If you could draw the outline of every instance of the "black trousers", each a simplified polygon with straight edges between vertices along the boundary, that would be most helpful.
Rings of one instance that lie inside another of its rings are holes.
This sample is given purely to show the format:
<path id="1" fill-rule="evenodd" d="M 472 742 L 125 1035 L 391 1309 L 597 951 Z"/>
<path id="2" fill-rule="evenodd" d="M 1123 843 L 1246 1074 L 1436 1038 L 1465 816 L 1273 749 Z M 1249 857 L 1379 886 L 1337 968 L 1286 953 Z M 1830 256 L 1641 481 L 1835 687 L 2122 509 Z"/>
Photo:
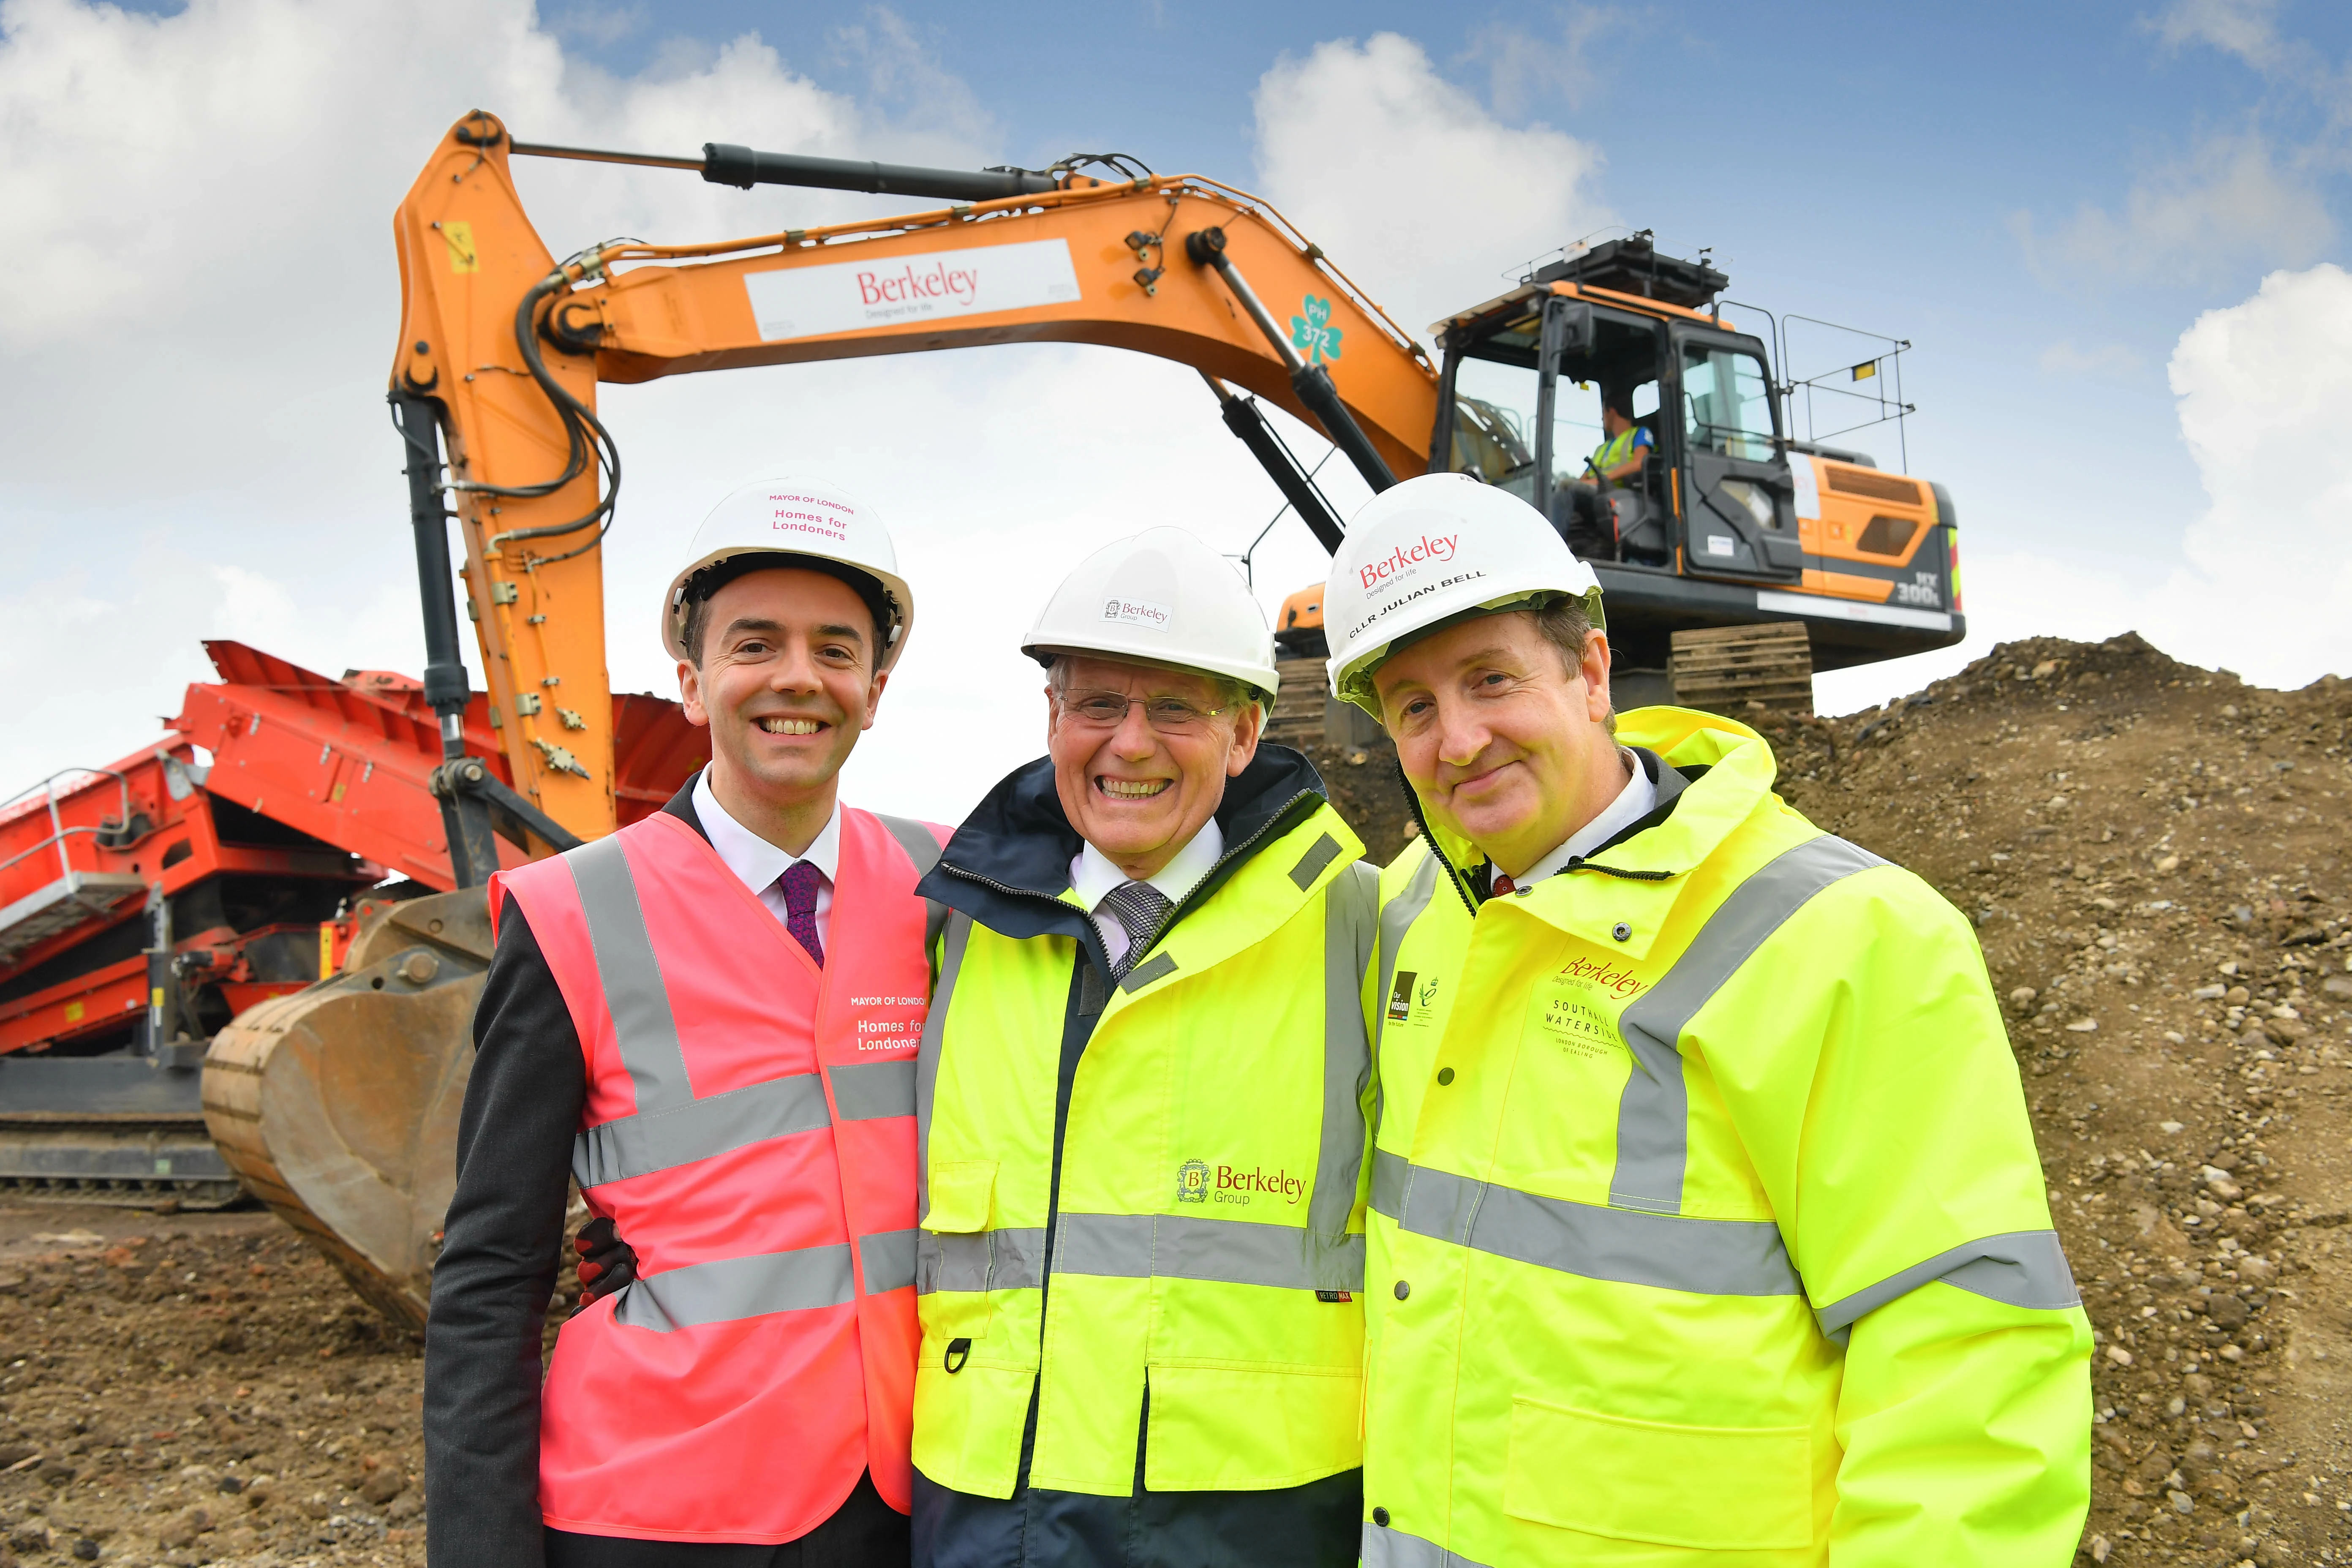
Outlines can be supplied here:
<path id="1" fill-rule="evenodd" d="M 804 1537 L 781 1545 L 664 1542 L 547 1530 L 544 1533 L 546 1568 L 908 1568 L 911 1559 L 909 1521 L 883 1501 L 868 1476 L 862 1476 L 856 1489 L 834 1514 Z"/>

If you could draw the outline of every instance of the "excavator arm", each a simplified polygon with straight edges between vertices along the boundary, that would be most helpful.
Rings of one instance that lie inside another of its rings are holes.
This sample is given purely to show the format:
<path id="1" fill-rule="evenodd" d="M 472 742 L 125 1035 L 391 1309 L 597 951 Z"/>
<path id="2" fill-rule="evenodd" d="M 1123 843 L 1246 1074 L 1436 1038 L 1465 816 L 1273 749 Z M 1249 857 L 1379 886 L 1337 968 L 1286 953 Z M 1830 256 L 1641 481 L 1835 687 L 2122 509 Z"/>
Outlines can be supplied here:
<path id="1" fill-rule="evenodd" d="M 476 111 L 450 129 L 394 216 L 404 289 L 403 329 L 391 379 L 415 457 L 426 409 L 446 437 L 446 476 L 415 487 L 421 573 L 433 574 L 428 531 L 443 530 L 445 498 L 463 529 L 467 588 L 513 787 L 571 834 L 593 838 L 613 826 L 611 740 L 599 549 L 620 476 L 618 451 L 593 413 L 598 382 L 637 383 L 692 372 L 1022 342 L 1079 342 L 1127 349 L 1183 363 L 1213 379 L 1232 426 L 1270 466 L 1279 445 L 1253 437 L 1255 411 L 1223 387 L 1229 382 L 1326 430 L 1375 488 L 1425 467 L 1438 380 L 1420 346 L 1268 205 L 1236 189 L 1192 175 L 1104 180 L 1067 170 L 1048 175 L 881 169 L 711 147 L 698 162 L 517 146 L 497 117 Z M 698 168 L 710 180 L 1007 194 L 906 216 L 691 246 L 608 241 L 558 263 L 528 218 L 509 170 L 518 151 Z M 1276 469 L 1286 494 L 1300 480 Z"/>

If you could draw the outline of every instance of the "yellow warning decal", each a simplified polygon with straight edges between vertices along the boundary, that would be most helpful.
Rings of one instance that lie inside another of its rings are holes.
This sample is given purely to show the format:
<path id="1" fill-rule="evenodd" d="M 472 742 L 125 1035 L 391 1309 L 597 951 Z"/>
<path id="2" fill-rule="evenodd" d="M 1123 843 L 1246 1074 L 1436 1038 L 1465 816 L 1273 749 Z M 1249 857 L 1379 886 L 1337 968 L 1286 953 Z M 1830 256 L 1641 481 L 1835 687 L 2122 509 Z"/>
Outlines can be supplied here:
<path id="1" fill-rule="evenodd" d="M 468 274 L 478 271 L 478 262 L 469 220 L 448 220 L 437 226 L 448 248 L 453 271 L 459 274 Z"/>

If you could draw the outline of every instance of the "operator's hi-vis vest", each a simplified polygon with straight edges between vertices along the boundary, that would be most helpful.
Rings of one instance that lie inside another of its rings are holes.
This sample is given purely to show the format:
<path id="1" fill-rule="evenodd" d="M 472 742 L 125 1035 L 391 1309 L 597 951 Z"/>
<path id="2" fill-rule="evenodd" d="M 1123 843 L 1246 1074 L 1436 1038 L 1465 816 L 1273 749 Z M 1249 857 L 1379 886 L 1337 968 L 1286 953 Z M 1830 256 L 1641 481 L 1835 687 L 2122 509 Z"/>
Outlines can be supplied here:
<path id="1" fill-rule="evenodd" d="M 1605 475 L 1609 469 L 1623 464 L 1634 456 L 1637 446 L 1647 433 L 1643 426 L 1632 426 L 1597 447 L 1589 460 L 1589 468 L 1597 476 Z M 1628 479 L 1603 481 L 1622 486 L 1630 486 L 1637 481 Z"/>
<path id="2" fill-rule="evenodd" d="M 915 1342 L 915 1056 L 929 997 L 925 905 L 913 890 L 946 832 L 844 807 L 825 967 L 820 968 L 688 823 L 658 813 L 593 844 L 494 878 L 490 909 L 513 894 L 567 1003 L 587 1060 L 587 1097 L 572 1168 L 590 1210 L 613 1218 L 639 1258 L 639 1282 L 573 1316 L 562 1329 L 544 1390 L 540 1500 L 547 1523 L 566 1531 L 649 1539 L 765 1543 L 794 1541 L 830 1517 L 868 1470 L 886 1502 L 909 1509 L 908 1427 Z"/>
<path id="3" fill-rule="evenodd" d="M 1620 738 L 1662 754 L 1661 806 L 1641 830 L 1529 889 L 1484 900 L 1422 839 L 1383 874 L 1380 956 L 1364 1001 L 1378 1028 L 1381 1087 L 1370 1227 L 1364 1560 L 1369 1568 L 1553 1568 L 1696 1563 L 1870 1565 L 2064 1563 L 2087 1505 L 2090 1335 L 2050 1218 L 2019 1078 L 1977 944 L 1964 919 L 1919 879 L 1813 826 L 1773 795 L 1770 752 L 1751 731 L 1706 714 L 1653 708 L 1624 716 Z"/>
<path id="4" fill-rule="evenodd" d="M 926 1192 L 918 1269 L 922 1343 L 916 1381 L 914 1464 L 929 1479 L 964 1494 L 1002 1499 L 1013 1495 L 1033 1391 L 1038 1406 L 1030 1483 L 1040 1489 L 1129 1497 L 1150 1400 L 1141 1480 L 1151 1492 L 1272 1490 L 1349 1471 L 1360 1465 L 1364 1164 L 1371 1073 L 1358 994 L 1372 942 L 1375 878 L 1355 837 L 1329 805 L 1301 796 L 1237 865 L 1110 989 L 1072 934 L 1005 934 L 957 910 L 944 931 L 942 969 L 924 1040 L 919 1083 Z M 1071 1087 L 1055 1205 L 1053 1170 L 1057 1074 L 1071 1009 L 1092 1025 Z M 951 858 L 929 885 L 954 882 Z M 1049 1209 L 1056 1229 L 1047 1278 Z"/>

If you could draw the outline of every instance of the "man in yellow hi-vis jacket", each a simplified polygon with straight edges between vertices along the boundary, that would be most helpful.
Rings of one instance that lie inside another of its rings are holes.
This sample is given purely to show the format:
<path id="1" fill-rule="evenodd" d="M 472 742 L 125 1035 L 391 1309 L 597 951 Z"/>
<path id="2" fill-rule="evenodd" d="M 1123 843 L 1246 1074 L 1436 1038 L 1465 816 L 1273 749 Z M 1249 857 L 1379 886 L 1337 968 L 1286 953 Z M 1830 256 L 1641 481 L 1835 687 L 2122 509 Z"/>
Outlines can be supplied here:
<path id="1" fill-rule="evenodd" d="M 1428 830 L 1383 875 L 1379 952 L 1364 994 L 1381 1065 L 1368 1272 L 1364 1563 L 1373 1568 L 1516 1568 L 1677 1563 L 2058 1568 L 2072 1557 L 2087 1502 L 2090 1331 L 2052 1226 L 2019 1079 L 1978 947 L 1962 917 L 1917 878 L 1818 829 L 1776 797 L 1769 747 L 1737 722 L 1667 707 L 1612 717 L 1597 582 L 1531 507 L 1459 475 L 1412 479 L 1376 498 L 1351 524 L 1326 595 L 1334 690 L 1378 713 L 1393 737 Z"/>
<path id="2" fill-rule="evenodd" d="M 1359 993 L 1373 938 L 1375 877 L 1304 756 L 1258 741 L 1259 707 L 1276 684 L 1270 629 L 1237 572 L 1191 534 L 1162 527 L 1106 547 L 1065 580 L 1024 644 L 1050 670 L 1048 756 L 1012 773 L 974 810 L 920 890 L 949 910 L 918 1068 L 918 1356 L 913 1417 L 916 1568 L 1342 1568 L 1355 1560 L 1358 1530 L 1366 1130 L 1371 1075 Z"/>

